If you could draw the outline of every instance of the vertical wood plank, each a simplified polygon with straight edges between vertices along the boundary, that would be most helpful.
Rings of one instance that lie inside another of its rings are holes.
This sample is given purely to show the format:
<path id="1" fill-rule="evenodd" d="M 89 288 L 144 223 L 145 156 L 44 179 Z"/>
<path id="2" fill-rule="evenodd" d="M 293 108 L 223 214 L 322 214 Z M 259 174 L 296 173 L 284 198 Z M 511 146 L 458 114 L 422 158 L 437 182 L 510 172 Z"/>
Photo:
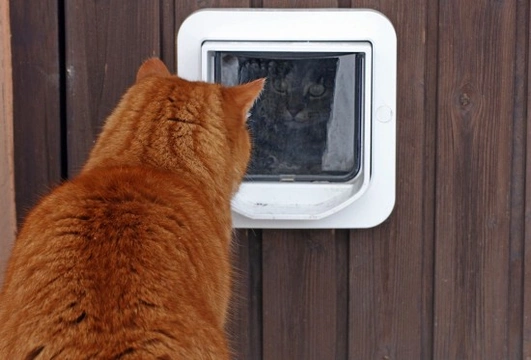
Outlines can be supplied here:
<path id="1" fill-rule="evenodd" d="M 161 0 L 160 9 L 161 35 L 161 43 L 160 56 L 172 74 L 176 74 L 176 38 L 177 32 L 175 14 L 175 0 Z"/>
<path id="2" fill-rule="evenodd" d="M 438 122 L 436 209 L 435 312 L 434 359 L 508 359 L 509 302 L 521 299 L 509 299 L 510 200 L 513 117 L 516 2 L 468 1 L 445 1 L 440 3 Z"/>
<path id="3" fill-rule="evenodd" d="M 522 359 L 528 360 L 531 359 L 531 126 L 529 125 L 531 122 L 531 39 L 529 26 L 531 19 L 531 5 L 526 13 L 527 17 L 527 29 L 526 33 L 528 37 L 526 45 L 527 74 L 523 77 L 527 81 L 526 88 L 526 111 L 525 115 L 526 119 L 526 154 L 525 191 L 525 212 L 523 256 L 523 295 L 522 354 Z"/>
<path id="4" fill-rule="evenodd" d="M 436 133 L 438 68 L 439 68 L 438 45 L 439 30 L 438 25 L 439 7 L 438 2 L 426 0 L 426 7 L 427 16 L 426 21 L 425 43 L 426 47 L 425 70 L 425 100 L 424 117 L 425 121 L 424 140 L 424 150 L 426 154 L 424 158 L 423 195 L 424 199 L 422 206 L 424 215 L 422 236 L 419 240 L 422 244 L 422 274 L 421 321 L 421 359 L 432 358 L 433 351 L 434 319 L 433 313 L 434 291 L 434 276 L 435 220 L 436 204 L 435 199 L 436 169 L 436 147 L 437 137 Z"/>
<path id="5" fill-rule="evenodd" d="M 435 125 L 436 111 L 435 107 L 437 55 L 436 51 L 437 25 L 433 20 L 437 18 L 437 9 L 426 0 L 408 1 L 387 1 L 353 0 L 350 6 L 358 8 L 370 8 L 380 11 L 389 18 L 395 27 L 398 39 L 397 140 L 397 197 L 394 212 L 385 223 L 373 229 L 351 231 L 350 242 L 349 359 L 430 359 L 432 350 L 433 245 L 434 203 Z"/>
<path id="6" fill-rule="evenodd" d="M 0 219 L 0 288 L 3 284 L 4 272 L 13 242 L 15 237 L 16 227 L 15 194 L 14 189 L 13 138 L 13 98 L 11 52 L 11 37 L 9 15 L 9 2 L 5 1 L 0 1 L 0 203 L 2 207 Z"/>
<path id="7" fill-rule="evenodd" d="M 527 67 L 529 36 L 529 1 L 516 1 L 516 23 L 514 69 L 513 80 L 514 94 L 514 107 L 512 141 L 512 147 L 510 215 L 510 235 L 508 281 L 508 306 L 507 359 L 526 359 L 523 355 L 523 348 L 524 306 L 524 253 L 525 231 L 526 159 L 526 133 L 527 93 L 528 89 L 527 80 Z"/>
<path id="8" fill-rule="evenodd" d="M 60 61 L 59 56 L 58 9 L 57 0 L 45 0 L 36 2 L 31 0 L 10 1 L 10 20 L 12 37 L 13 97 L 15 172 L 15 181 L 17 213 L 18 221 L 22 220 L 27 212 L 44 193 L 61 179 L 61 137 L 60 118 L 61 114 L 60 93 Z"/>
<path id="9" fill-rule="evenodd" d="M 262 245 L 261 230 L 236 230 L 233 242 L 234 255 L 233 260 L 234 267 L 233 282 L 233 292 L 227 328 L 234 360 L 244 360 L 249 359 L 258 360 L 262 359 Z"/>
<path id="10" fill-rule="evenodd" d="M 347 340 L 348 327 L 347 320 L 348 232 L 329 230 L 263 230 L 263 316 L 264 349 L 263 360 L 290 359 L 347 359 Z"/>
<path id="11" fill-rule="evenodd" d="M 134 83 L 136 71 L 142 62 L 151 56 L 160 56 L 160 3 L 147 0 L 132 1 L 124 0 L 108 1 L 86 0 L 65 1 L 66 35 L 67 108 L 68 146 L 68 171 L 70 175 L 76 174 L 84 163 L 104 120 L 110 113 L 127 88 Z"/>

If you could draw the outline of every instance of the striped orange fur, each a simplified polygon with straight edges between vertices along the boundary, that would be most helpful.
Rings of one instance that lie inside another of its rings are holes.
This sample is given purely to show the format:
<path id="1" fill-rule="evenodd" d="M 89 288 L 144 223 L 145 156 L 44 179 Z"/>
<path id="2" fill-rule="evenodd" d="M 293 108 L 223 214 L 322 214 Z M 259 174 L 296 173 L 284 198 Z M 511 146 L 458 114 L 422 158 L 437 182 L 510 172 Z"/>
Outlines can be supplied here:
<path id="1" fill-rule="evenodd" d="M 139 68 L 136 81 L 107 120 L 86 164 L 78 176 L 53 190 L 30 212 L 17 237 L 0 297 L 0 359 L 230 359 L 224 328 L 231 287 L 229 252 L 231 233 L 230 200 L 243 178 L 250 155 L 250 140 L 246 125 L 246 114 L 263 87 L 263 80 L 230 88 L 199 82 L 190 82 L 171 75 L 159 59 L 150 59 Z"/>

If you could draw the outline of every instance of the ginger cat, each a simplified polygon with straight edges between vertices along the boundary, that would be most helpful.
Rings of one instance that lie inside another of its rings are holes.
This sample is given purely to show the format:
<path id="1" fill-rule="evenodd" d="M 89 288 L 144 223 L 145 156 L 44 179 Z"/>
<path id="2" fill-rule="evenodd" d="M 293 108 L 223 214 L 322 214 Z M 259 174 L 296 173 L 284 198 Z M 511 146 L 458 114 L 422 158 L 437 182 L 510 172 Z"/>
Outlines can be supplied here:
<path id="1" fill-rule="evenodd" d="M 231 233 L 230 199 L 242 181 L 249 160 L 251 148 L 246 122 L 247 114 L 263 87 L 264 79 L 229 88 L 220 85 L 186 81 L 170 74 L 165 65 L 158 59 L 150 59 L 139 68 L 136 81 L 107 120 L 88 161 L 78 176 L 55 189 L 30 212 L 16 240 L 0 298 L 0 359 L 229 359 L 230 355 L 224 332 L 225 319 L 230 295 L 231 271 L 229 260 Z"/>

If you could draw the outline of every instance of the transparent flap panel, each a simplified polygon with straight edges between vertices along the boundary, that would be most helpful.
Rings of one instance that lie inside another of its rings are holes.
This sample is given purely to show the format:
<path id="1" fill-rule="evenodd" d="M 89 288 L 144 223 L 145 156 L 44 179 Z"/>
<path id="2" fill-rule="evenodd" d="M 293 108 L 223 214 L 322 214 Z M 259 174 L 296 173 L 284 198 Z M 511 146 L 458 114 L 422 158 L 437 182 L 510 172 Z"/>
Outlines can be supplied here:
<path id="1" fill-rule="evenodd" d="M 314 53 L 228 52 L 218 51 L 213 54 L 214 80 L 225 85 L 235 85 L 266 77 L 267 81 L 264 91 L 252 110 L 249 121 L 253 142 L 253 153 L 247 176 L 248 180 L 287 181 L 346 181 L 356 176 L 360 170 L 362 145 L 361 138 L 363 111 L 363 67 L 364 55 L 360 53 Z"/>

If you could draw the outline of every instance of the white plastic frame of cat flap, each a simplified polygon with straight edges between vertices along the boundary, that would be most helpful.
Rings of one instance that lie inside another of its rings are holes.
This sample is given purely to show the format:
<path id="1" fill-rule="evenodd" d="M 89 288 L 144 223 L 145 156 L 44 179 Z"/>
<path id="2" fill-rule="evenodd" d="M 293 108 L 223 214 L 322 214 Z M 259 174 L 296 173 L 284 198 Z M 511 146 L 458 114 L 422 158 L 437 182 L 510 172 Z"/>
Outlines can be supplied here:
<path id="1" fill-rule="evenodd" d="M 397 46 L 396 34 L 390 21 L 379 12 L 363 9 L 328 10 L 206 9 L 194 13 L 183 22 L 177 37 L 178 75 L 188 80 L 215 81 L 214 54 L 221 52 L 234 52 L 270 54 L 312 54 L 363 54 L 363 83 L 359 91 L 364 93 L 360 106 L 362 110 L 359 131 L 359 170 L 354 177 L 343 181 L 244 181 L 232 202 L 234 228 L 366 228 L 378 225 L 390 215 L 395 204 L 396 162 L 396 71 Z M 339 92 L 337 85 L 334 91 Z"/>

